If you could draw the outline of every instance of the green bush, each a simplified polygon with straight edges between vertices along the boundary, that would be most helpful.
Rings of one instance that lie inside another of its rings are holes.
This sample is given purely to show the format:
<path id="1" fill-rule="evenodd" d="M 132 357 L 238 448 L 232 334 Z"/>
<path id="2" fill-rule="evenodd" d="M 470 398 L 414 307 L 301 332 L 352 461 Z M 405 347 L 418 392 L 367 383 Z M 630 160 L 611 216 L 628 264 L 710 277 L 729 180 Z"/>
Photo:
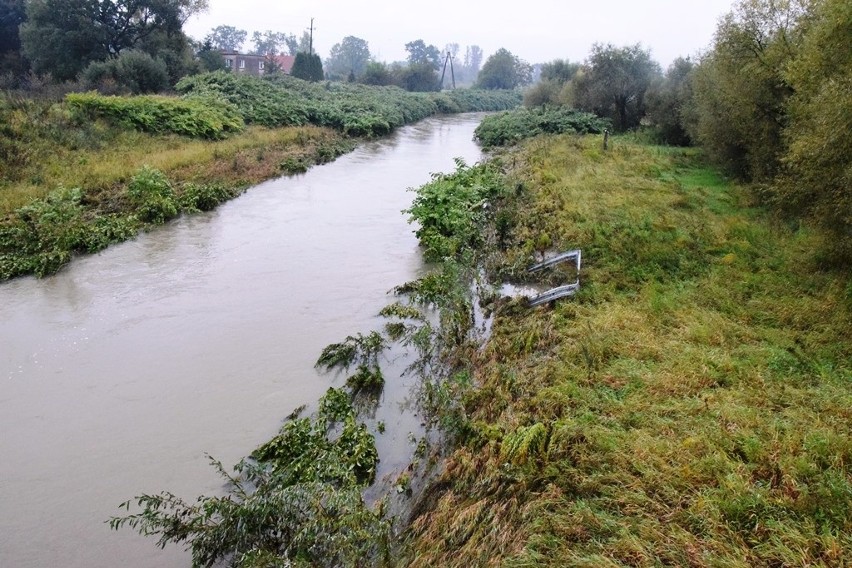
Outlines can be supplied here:
<path id="1" fill-rule="evenodd" d="M 609 120 L 600 118 L 593 114 L 579 111 L 566 107 L 539 107 L 530 109 L 523 108 L 486 117 L 476 129 L 475 136 L 485 147 L 501 146 L 515 143 L 521 140 L 543 134 L 552 134 L 575 133 L 581 134 L 600 133 L 611 124 Z"/>
<path id="2" fill-rule="evenodd" d="M 91 223 L 86 218 L 82 204 L 82 191 L 78 188 L 69 189 L 59 188 L 46 197 L 16 210 L 8 220 L 0 226 L 0 279 L 6 279 L 25 274 L 35 274 L 40 277 L 55 273 L 70 260 L 74 252 L 94 252 L 102 249 L 112 243 L 125 240 L 137 232 L 137 224 L 133 219 L 117 216 L 104 216 Z"/>
<path id="3" fill-rule="evenodd" d="M 123 51 L 117 58 L 92 62 L 83 72 L 83 79 L 93 88 L 100 88 L 105 85 L 113 84 L 127 89 L 130 93 L 137 94 L 154 93 L 162 91 L 169 87 L 169 77 L 167 65 L 162 59 L 156 59 L 144 52 L 135 50 Z"/>
<path id="4" fill-rule="evenodd" d="M 523 101 L 525 107 L 535 107 L 560 104 L 560 97 L 563 85 L 555 81 L 543 79 L 526 90 L 525 89 Z"/>
<path id="5" fill-rule="evenodd" d="M 177 216 L 179 211 L 178 205 L 170 182 L 162 172 L 149 167 L 145 166 L 132 179 L 128 187 L 128 194 L 136 207 L 137 214 L 141 220 L 159 225 Z"/>
<path id="6" fill-rule="evenodd" d="M 180 209 L 187 212 L 204 211 L 209 211 L 213 209 L 221 203 L 235 197 L 236 191 L 217 184 L 187 184 L 182 191 L 179 200 Z"/>
<path id="7" fill-rule="evenodd" d="M 482 228 L 486 218 L 486 212 L 489 201 L 497 198 L 502 194 L 504 187 L 502 180 L 494 166 L 484 164 L 468 166 L 458 159 L 456 171 L 450 174 L 436 174 L 430 183 L 420 187 L 411 207 L 406 212 L 410 214 L 410 220 L 419 224 L 416 234 L 423 248 L 426 259 L 432 262 L 454 257 L 465 250 L 482 243 Z"/>
<path id="8" fill-rule="evenodd" d="M 300 52 L 296 54 L 296 57 L 291 72 L 292 76 L 301 79 L 314 82 L 322 80 L 324 76 L 321 58 L 316 54 L 311 54 Z"/>
<path id="9" fill-rule="evenodd" d="M 103 96 L 92 92 L 90 93 L 73 93 L 66 96 L 66 101 L 72 111 L 81 119 L 103 117 L 125 126 L 152 133 L 173 133 L 187 136 L 211 139 L 222 139 L 232 132 L 240 131 L 244 126 L 243 119 L 237 109 L 223 99 L 206 94 L 181 99 L 170 97 L 152 95 L 133 97 Z"/>

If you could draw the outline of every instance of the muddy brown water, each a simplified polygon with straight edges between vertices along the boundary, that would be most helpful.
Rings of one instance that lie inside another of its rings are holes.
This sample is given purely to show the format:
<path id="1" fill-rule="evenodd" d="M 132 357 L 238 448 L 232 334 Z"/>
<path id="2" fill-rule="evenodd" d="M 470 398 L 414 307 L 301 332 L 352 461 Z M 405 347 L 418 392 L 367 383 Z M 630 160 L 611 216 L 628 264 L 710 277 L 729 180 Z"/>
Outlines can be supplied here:
<path id="1" fill-rule="evenodd" d="M 190 556 L 178 545 L 159 550 L 153 541 L 127 529 L 113 533 L 105 523 L 121 502 L 140 494 L 169 490 L 187 499 L 222 491 L 222 483 L 208 463 L 208 453 L 230 466 L 276 432 L 285 417 L 298 406 L 314 403 L 329 386 L 341 386 L 344 378 L 317 373 L 312 366 L 323 347 L 352 333 L 379 328 L 378 311 L 392 299 L 387 290 L 422 274 L 424 268 L 411 225 L 401 212 L 413 199 L 407 189 L 429 181 L 431 172 L 452 171 L 454 156 L 473 163 L 482 156 L 471 136 L 482 115 L 474 114 L 428 119 L 302 175 L 265 182 L 211 213 L 186 217 L 95 255 L 76 260 L 59 274 L 42 280 L 26 278 L 0 284 L 0 567 L 187 567 Z M 410 432 L 417 433 L 421 419 L 406 405 L 414 378 L 391 378 L 374 420 L 386 423 L 386 433 L 378 437 L 381 475 L 391 475 L 410 459 L 399 449 L 412 444 Z"/>

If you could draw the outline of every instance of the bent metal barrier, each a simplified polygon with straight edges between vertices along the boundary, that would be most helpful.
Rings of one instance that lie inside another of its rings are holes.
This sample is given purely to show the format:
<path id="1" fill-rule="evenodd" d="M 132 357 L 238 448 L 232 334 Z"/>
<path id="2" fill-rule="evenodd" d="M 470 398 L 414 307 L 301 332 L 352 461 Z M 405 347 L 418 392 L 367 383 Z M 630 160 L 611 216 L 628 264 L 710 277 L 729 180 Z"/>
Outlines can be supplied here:
<path id="1" fill-rule="evenodd" d="M 556 265 L 574 259 L 576 263 L 576 269 L 577 277 L 576 282 L 554 288 L 529 299 L 529 305 L 533 307 L 557 300 L 565 297 L 574 295 L 579 288 L 580 283 L 579 276 L 581 265 L 581 258 L 582 256 L 580 248 L 575 250 L 567 251 L 528 268 L 528 273 L 536 272 Z"/>

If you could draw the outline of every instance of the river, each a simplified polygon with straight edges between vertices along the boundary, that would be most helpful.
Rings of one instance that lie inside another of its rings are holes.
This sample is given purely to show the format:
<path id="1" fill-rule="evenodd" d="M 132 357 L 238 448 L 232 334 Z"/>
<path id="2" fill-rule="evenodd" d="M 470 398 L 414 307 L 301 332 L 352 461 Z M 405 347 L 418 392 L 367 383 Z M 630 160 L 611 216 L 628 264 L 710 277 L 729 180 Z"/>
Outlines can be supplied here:
<path id="1" fill-rule="evenodd" d="M 428 182 L 431 172 L 450 171 L 457 156 L 472 164 L 482 156 L 471 136 L 482 115 L 473 114 L 427 119 L 302 175 L 267 181 L 209 213 L 185 217 L 96 255 L 79 258 L 56 275 L 45 279 L 21 278 L 0 286 L 0 567 L 189 567 L 189 555 L 178 545 L 159 550 L 153 541 L 127 529 L 114 533 L 103 521 L 119 513 L 118 504 L 136 495 L 168 490 L 187 499 L 221 491 L 222 483 L 208 463 L 207 452 L 229 466 L 278 431 L 284 417 L 300 405 L 313 403 L 330 386 L 342 386 L 343 378 L 315 372 L 313 365 L 322 348 L 355 332 L 378 328 L 377 312 L 390 301 L 389 288 L 419 276 L 424 269 L 412 227 L 401 212 L 413 199 L 406 189 Z M 420 422 L 402 403 L 410 379 L 388 377 L 385 401 L 374 419 L 386 422 L 388 434 L 378 437 L 379 451 L 399 445 Z M 387 454 L 382 456 L 380 475 L 403 465 L 406 458 Z"/>

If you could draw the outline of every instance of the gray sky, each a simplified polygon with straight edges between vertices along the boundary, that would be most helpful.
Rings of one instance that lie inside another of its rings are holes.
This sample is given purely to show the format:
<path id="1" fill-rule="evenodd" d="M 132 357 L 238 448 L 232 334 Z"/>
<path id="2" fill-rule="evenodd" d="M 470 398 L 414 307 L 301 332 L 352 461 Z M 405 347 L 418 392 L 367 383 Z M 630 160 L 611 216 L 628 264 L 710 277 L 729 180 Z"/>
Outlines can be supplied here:
<path id="1" fill-rule="evenodd" d="M 209 11 L 190 20 L 185 27 L 190 36 L 200 39 L 216 26 L 226 24 L 250 32 L 244 49 L 250 49 L 251 32 L 270 30 L 300 35 L 309 26 L 311 17 L 315 20 L 314 47 L 324 59 L 333 45 L 349 34 L 366 40 L 374 57 L 388 62 L 405 59 L 404 44 L 419 38 L 442 49 L 449 42 L 459 43 L 463 52 L 466 45 L 479 44 L 486 57 L 502 46 L 530 63 L 548 62 L 559 57 L 581 62 L 588 54 L 594 41 L 622 46 L 638 43 L 651 48 L 652 56 L 665 68 L 678 56 L 693 55 L 709 46 L 719 17 L 731 9 L 734 0 L 530 0 L 514 3 L 494 1 L 433 0 L 414 2 L 387 0 L 330 2 L 297 0 L 210 0 Z"/>

